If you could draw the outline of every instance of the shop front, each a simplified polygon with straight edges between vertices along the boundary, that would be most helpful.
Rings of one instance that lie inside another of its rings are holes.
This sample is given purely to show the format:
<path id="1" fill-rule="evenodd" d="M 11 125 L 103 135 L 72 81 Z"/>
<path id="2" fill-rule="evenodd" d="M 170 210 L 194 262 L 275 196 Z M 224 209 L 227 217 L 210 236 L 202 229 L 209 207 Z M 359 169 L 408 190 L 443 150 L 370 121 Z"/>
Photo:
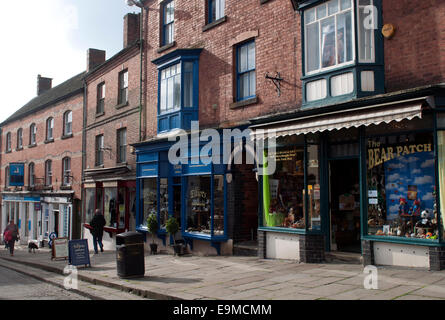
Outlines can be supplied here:
<path id="1" fill-rule="evenodd" d="M 135 145 L 137 156 L 137 210 L 136 230 L 147 234 L 147 219 L 150 214 L 156 214 L 161 227 L 156 236 L 162 250 L 167 250 L 173 242 L 179 240 L 186 244 L 187 250 L 195 254 L 218 255 L 232 254 L 233 246 L 232 242 L 233 236 L 234 204 L 232 200 L 233 184 L 227 182 L 227 166 L 222 164 L 222 156 L 220 152 L 220 145 L 210 151 L 211 161 L 205 162 L 200 156 L 206 146 L 202 144 L 196 147 L 196 152 L 191 146 L 189 140 L 179 147 L 166 139 L 158 139 L 150 142 L 146 142 Z M 165 231 L 166 221 L 172 217 L 176 218 L 180 226 L 180 230 L 175 239 Z M 171 161 L 172 151 L 176 148 L 181 149 L 179 161 Z"/>
<path id="2" fill-rule="evenodd" d="M 326 260 L 326 252 L 347 252 L 361 254 L 364 264 L 393 265 L 428 268 L 436 270 L 445 268 L 445 244 L 443 240 L 444 184 L 442 180 L 444 135 L 441 129 L 445 122 L 440 108 L 432 107 L 431 98 L 419 97 L 408 100 L 395 100 L 344 109 L 305 112 L 301 117 L 269 123 L 256 124 L 251 127 L 253 139 L 264 139 L 268 143 L 267 131 L 276 139 L 275 152 L 266 153 L 268 161 L 275 160 L 275 172 L 269 172 L 267 166 L 263 166 L 263 174 L 259 182 L 261 190 L 261 215 L 259 231 L 259 257 L 292 259 L 304 262 L 320 262 Z"/>
<path id="3" fill-rule="evenodd" d="M 83 202 L 85 215 L 83 219 L 84 223 L 84 237 L 91 241 L 90 246 L 92 249 L 92 239 L 90 231 L 91 228 L 89 224 L 93 217 L 96 209 L 100 209 L 104 216 L 106 223 L 104 229 L 103 242 L 105 250 L 115 250 L 115 239 L 116 235 L 127 231 L 135 230 L 136 226 L 136 180 L 117 180 L 118 178 L 102 178 L 90 172 L 89 177 L 95 176 L 96 181 L 92 182 L 87 180 L 83 187 Z M 112 175 L 117 175 L 115 170 Z"/>

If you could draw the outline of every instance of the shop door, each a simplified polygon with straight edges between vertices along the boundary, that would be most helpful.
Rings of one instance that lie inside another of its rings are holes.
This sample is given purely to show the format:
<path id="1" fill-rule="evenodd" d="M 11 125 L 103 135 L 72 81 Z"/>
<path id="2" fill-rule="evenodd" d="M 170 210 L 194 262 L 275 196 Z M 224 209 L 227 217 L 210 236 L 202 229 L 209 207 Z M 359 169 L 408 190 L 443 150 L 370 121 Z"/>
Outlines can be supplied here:
<path id="1" fill-rule="evenodd" d="M 330 246 L 332 251 L 352 252 L 361 253 L 360 230 L 360 212 L 359 161 L 356 157 L 352 159 L 333 160 L 329 161 L 330 193 L 329 191 L 330 202 L 330 237 L 331 241 Z"/>

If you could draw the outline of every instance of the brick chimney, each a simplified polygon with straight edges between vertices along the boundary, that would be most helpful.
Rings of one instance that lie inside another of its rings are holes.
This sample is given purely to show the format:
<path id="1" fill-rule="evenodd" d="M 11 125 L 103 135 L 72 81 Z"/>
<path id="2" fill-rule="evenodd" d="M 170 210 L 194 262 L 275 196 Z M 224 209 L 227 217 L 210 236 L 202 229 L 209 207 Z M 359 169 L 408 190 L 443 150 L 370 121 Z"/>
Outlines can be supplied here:
<path id="1" fill-rule="evenodd" d="M 50 90 L 52 87 L 52 79 L 43 77 L 39 74 L 37 78 L 37 94 L 38 96 L 45 92 L 46 91 Z"/>
<path id="2" fill-rule="evenodd" d="M 124 24 L 123 37 L 124 35 L 123 43 L 123 47 L 126 48 L 140 38 L 140 14 L 132 13 L 128 13 L 128 14 L 124 16 Z"/>
<path id="3" fill-rule="evenodd" d="M 106 60 L 106 51 L 91 48 L 87 50 L 87 69 L 86 71 L 88 72 L 97 66 L 105 62 Z"/>

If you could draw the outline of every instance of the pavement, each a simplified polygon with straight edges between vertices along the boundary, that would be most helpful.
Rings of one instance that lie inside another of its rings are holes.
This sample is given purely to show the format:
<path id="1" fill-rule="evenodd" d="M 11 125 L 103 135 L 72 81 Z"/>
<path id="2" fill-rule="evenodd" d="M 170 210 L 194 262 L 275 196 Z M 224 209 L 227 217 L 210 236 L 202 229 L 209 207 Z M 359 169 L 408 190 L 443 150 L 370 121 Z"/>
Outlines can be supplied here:
<path id="1" fill-rule="evenodd" d="M 318 264 L 307 264 L 284 260 L 260 259 L 256 257 L 228 256 L 197 256 L 193 255 L 175 256 L 171 254 L 145 255 L 145 276 L 141 278 L 123 279 L 117 275 L 116 251 L 107 251 L 97 254 L 90 253 L 91 267 L 78 266 L 78 280 L 85 285 L 78 290 L 93 298 L 113 299 L 111 291 L 122 292 L 122 295 L 114 295 L 114 299 L 199 300 L 376 300 L 445 300 L 445 271 L 431 271 L 424 269 L 408 268 L 389 266 L 377 266 L 377 288 L 367 290 L 364 285 L 365 278 L 370 276 L 364 273 L 363 265 L 338 262 Z M 41 248 L 34 253 L 29 253 L 27 248 L 18 245 L 13 256 L 2 246 L 0 250 L 0 264 L 40 278 L 46 281 L 51 281 L 56 285 L 63 286 L 67 276 L 62 272 L 69 263 L 64 260 L 52 260 L 49 248 Z"/>

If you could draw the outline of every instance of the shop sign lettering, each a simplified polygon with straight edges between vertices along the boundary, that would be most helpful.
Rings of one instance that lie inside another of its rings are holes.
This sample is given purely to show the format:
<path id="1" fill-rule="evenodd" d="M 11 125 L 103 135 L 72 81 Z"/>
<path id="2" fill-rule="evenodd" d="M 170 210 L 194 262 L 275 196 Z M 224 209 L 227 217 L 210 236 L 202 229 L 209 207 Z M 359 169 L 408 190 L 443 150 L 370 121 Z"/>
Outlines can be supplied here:
<path id="1" fill-rule="evenodd" d="M 432 144 L 418 144 L 408 145 L 402 146 L 402 145 L 391 147 L 381 147 L 381 143 L 377 142 L 369 141 L 368 146 L 368 169 L 372 169 L 374 167 L 383 164 L 384 162 L 392 160 L 392 159 L 407 155 L 420 152 L 432 152 Z"/>

